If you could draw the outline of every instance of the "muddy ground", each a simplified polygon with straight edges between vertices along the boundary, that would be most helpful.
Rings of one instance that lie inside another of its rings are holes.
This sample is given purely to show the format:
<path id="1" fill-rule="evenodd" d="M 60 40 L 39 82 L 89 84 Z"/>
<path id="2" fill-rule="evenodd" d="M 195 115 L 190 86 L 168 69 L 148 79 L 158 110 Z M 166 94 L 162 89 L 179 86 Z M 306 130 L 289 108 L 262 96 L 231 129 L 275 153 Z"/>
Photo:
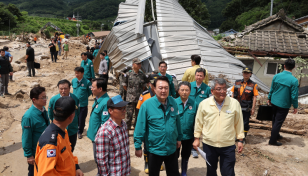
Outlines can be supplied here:
<path id="1" fill-rule="evenodd" d="M 22 130 L 21 127 L 21 119 L 26 110 L 32 105 L 28 95 L 31 88 L 37 84 L 46 87 L 49 99 L 58 93 L 56 85 L 59 80 L 64 79 L 72 80 L 74 77 L 73 69 L 81 63 L 80 53 L 85 50 L 85 46 L 77 41 L 71 41 L 69 59 L 65 60 L 60 59 L 58 63 L 52 63 L 49 59 L 37 60 L 41 65 L 41 69 L 37 70 L 36 77 L 26 77 L 28 71 L 22 70 L 14 73 L 14 82 L 9 82 L 9 92 L 14 95 L 0 98 L 0 175 L 7 176 L 18 176 L 27 175 L 27 164 L 26 159 L 23 154 L 21 139 Z M 247 138 L 247 142 L 242 153 L 236 155 L 237 161 L 235 167 L 236 175 L 251 176 L 275 175 L 279 176 L 286 175 L 308 175 L 308 138 L 304 135 L 297 135 L 281 133 L 285 138 L 281 141 L 284 146 L 278 147 L 267 145 L 270 135 L 270 131 L 259 129 L 251 129 Z M 78 140 L 74 153 L 79 159 L 79 165 L 86 176 L 92 176 L 96 174 L 96 165 L 93 159 L 92 142 L 86 137 L 82 139 Z M 308 128 L 308 123 L 307 114 L 289 114 L 283 127 L 302 130 Z M 134 153 L 133 138 L 133 131 L 130 131 L 130 146 L 132 173 L 130 174 L 134 176 L 141 175 L 148 175 L 143 172 L 144 163 L 143 159 L 135 157 Z M 206 166 L 204 160 L 200 157 L 197 159 L 191 158 L 189 162 L 188 176 L 201 176 L 206 175 Z M 107 93 L 111 96 L 115 96 L 118 92 L 117 88 L 109 84 Z M 48 47 L 36 47 L 35 51 L 40 50 L 41 55 L 48 55 Z M 22 51 L 25 48 L 12 51 L 12 53 L 22 53 L 13 59 L 16 61 L 23 57 Z M 90 96 L 89 105 L 89 110 L 93 102 L 93 98 Z M 89 116 L 88 113 L 86 128 L 88 128 Z M 47 45 L 46 41 L 41 41 L 43 46 Z M 160 175 L 166 175 L 164 170 Z M 10 44 L 15 46 L 17 42 Z M 84 135 L 86 136 L 86 129 Z"/>

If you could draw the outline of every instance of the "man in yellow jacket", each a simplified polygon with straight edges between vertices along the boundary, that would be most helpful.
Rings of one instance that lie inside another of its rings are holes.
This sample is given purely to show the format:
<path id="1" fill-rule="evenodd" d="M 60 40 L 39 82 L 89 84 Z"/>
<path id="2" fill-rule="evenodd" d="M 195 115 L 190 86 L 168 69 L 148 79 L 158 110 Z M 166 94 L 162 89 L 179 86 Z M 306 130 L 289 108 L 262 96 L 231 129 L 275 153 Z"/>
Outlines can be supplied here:
<path id="1" fill-rule="evenodd" d="M 198 68 L 202 68 L 200 67 L 201 57 L 197 55 L 192 55 L 191 58 L 191 63 L 192 67 L 187 69 L 184 74 L 182 78 L 182 82 L 183 81 L 191 82 L 196 81 L 195 78 L 195 73 Z M 209 82 L 209 77 L 208 72 L 205 68 L 206 73 L 205 77 L 203 81 L 207 86 Z"/>
<path id="2" fill-rule="evenodd" d="M 237 100 L 226 96 L 227 89 L 225 79 L 219 78 L 213 80 L 211 87 L 212 97 L 206 99 L 200 103 L 197 113 L 195 121 L 194 139 L 193 147 L 197 150 L 200 143 L 199 139 L 203 134 L 202 144 L 203 142 L 203 150 L 206 154 L 207 164 L 207 176 L 217 175 L 217 165 L 219 157 L 221 175 L 235 176 L 234 170 L 235 162 L 235 135 L 239 141 L 237 147 L 238 145 L 238 152 L 241 153 L 243 149 L 244 128 L 243 121 L 241 106 Z"/>

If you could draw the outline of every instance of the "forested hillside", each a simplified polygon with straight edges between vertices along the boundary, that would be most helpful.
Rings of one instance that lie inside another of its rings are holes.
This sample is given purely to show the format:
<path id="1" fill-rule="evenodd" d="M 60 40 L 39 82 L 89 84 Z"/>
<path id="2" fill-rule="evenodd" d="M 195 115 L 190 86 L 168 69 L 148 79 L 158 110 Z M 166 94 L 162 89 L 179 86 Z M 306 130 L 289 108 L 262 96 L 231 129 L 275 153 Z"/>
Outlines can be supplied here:
<path id="1" fill-rule="evenodd" d="M 207 8 L 210 15 L 211 24 L 207 27 L 210 29 L 213 29 L 221 27 L 219 26 L 227 19 L 222 15 L 222 11 L 231 0 L 202 0 L 206 5 Z"/>
<path id="2" fill-rule="evenodd" d="M 247 26 L 270 16 L 270 0 L 233 0 L 225 6 L 222 12 L 223 17 L 226 19 L 221 25 L 220 28 L 221 31 L 225 31 L 233 28 L 234 29 L 239 31 L 244 29 L 246 24 Z M 274 0 L 273 10 L 273 14 L 277 13 L 280 9 L 284 9 L 288 16 L 292 18 L 294 17 L 297 18 L 308 15 L 308 0 Z M 223 1 L 219 0 L 217 1 Z"/>
<path id="3" fill-rule="evenodd" d="M 82 16 L 82 19 L 95 20 L 99 20 L 112 17 L 115 18 L 117 14 L 119 3 L 125 0 L 46 0 L 48 1 L 40 0 L 0 0 L 0 2 L 7 4 L 11 3 L 16 5 L 21 11 L 26 11 L 32 16 L 48 17 L 61 18 L 71 17 L 75 12 L 75 16 L 79 11 L 79 15 Z"/>

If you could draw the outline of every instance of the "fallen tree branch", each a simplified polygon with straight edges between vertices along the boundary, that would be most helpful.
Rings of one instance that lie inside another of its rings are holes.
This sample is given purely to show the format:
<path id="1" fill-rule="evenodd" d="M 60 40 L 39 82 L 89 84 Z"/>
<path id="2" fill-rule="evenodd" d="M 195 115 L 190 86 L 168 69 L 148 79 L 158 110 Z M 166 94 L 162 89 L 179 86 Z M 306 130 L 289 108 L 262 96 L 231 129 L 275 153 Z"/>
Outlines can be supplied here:
<path id="1" fill-rule="evenodd" d="M 279 131 L 292 134 L 301 135 L 305 134 L 306 132 L 306 130 L 298 130 L 286 128 L 281 128 L 281 130 Z M 248 124 L 253 128 L 259 128 L 269 130 L 273 129 L 272 128 L 272 126 L 262 124 L 250 123 Z"/>

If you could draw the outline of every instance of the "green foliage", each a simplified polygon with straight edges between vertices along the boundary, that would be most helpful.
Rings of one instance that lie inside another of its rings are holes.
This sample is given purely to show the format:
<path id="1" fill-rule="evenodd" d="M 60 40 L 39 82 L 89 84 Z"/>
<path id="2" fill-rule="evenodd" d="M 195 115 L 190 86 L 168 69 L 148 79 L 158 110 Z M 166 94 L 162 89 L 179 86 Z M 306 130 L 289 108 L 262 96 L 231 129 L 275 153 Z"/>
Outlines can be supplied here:
<path id="1" fill-rule="evenodd" d="M 219 35 L 213 36 L 214 39 L 218 41 L 219 40 L 220 40 L 224 37 L 226 36 L 222 34 L 217 34 Z"/>
<path id="2" fill-rule="evenodd" d="M 16 28 L 12 29 L 12 32 L 19 34 L 24 32 L 27 33 L 37 33 L 46 23 L 50 22 L 59 27 L 65 34 L 69 34 L 72 36 L 77 36 L 77 28 L 76 26 L 77 22 L 75 21 L 71 21 L 64 19 L 51 18 L 41 17 L 28 16 L 26 12 L 21 12 L 22 16 L 25 20 L 17 24 Z M 87 22 L 81 22 L 80 24 L 80 28 L 79 33 L 80 35 L 87 34 L 87 33 L 100 30 L 100 25 L 99 28 L 93 28 L 95 27 L 90 28 L 88 24 L 92 23 L 95 24 L 99 24 L 101 23 L 95 21 L 93 22 L 84 20 Z M 47 27 L 46 31 L 51 32 L 56 32 L 54 31 L 56 30 L 51 27 Z"/>
<path id="3" fill-rule="evenodd" d="M 259 0 L 255 1 L 239 0 L 232 0 L 225 8 L 222 12 L 222 14 L 227 20 L 222 23 L 220 27 L 220 31 L 224 31 L 228 30 L 232 28 L 239 31 L 244 29 L 246 24 L 247 26 L 259 21 L 270 16 L 270 6 L 271 4 L 269 0 Z M 308 14 L 308 0 L 296 0 L 288 1 L 274 0 L 273 14 L 277 13 L 279 10 L 283 8 L 289 17 L 299 18 Z"/>
<path id="4" fill-rule="evenodd" d="M 50 39 L 51 37 L 51 35 L 49 31 L 47 30 L 45 30 L 44 33 L 46 37 L 46 38 Z"/>
<path id="5" fill-rule="evenodd" d="M 113 16 L 116 16 L 118 12 L 118 8 L 120 3 L 124 1 L 122 0 L 94 0 L 84 4 L 84 5 L 73 10 L 79 12 L 79 15 L 86 19 L 91 20 L 95 20 L 102 19 Z"/>
<path id="6" fill-rule="evenodd" d="M 210 23 L 211 23 L 210 16 L 210 15 L 206 6 L 201 0 L 179 0 L 179 2 L 189 15 L 202 26 L 207 28 Z"/>
<path id="7" fill-rule="evenodd" d="M 78 11 L 82 19 L 95 20 L 101 20 L 109 17 L 113 17 L 117 15 L 119 3 L 125 0 L 45 0 L 47 1 L 41 0 L 0 0 L 6 4 L 10 3 L 18 5 L 16 6 L 23 11 L 27 11 L 32 16 L 36 16 L 54 18 L 61 18 L 72 17 L 74 12 L 76 16 Z"/>
<path id="8" fill-rule="evenodd" d="M 2 6 L 2 8 L 0 8 L 0 25 L 2 30 L 8 30 L 10 26 L 12 28 L 16 26 L 17 24 L 17 22 L 14 16 L 9 10 Z"/>
<path id="9" fill-rule="evenodd" d="M 208 28 L 211 29 L 219 28 L 223 21 L 225 21 L 227 18 L 224 17 L 221 12 L 231 0 L 202 0 L 206 5 L 209 12 L 210 16 L 211 23 Z"/>
<path id="10" fill-rule="evenodd" d="M 245 26 L 247 26 L 263 19 L 268 17 L 268 8 L 265 8 L 258 7 L 254 8 L 248 12 L 245 12 L 240 15 L 236 17 L 236 22 L 239 26 L 238 27 L 237 26 L 238 30 L 243 30 Z"/>
<path id="11" fill-rule="evenodd" d="M 210 16 L 210 15 L 206 6 L 201 0 L 179 0 L 179 2 L 188 14 L 197 22 L 204 27 L 209 27 L 207 26 L 211 23 Z M 153 21 L 153 16 L 152 14 L 151 1 L 149 0 L 146 1 L 145 14 L 145 20 L 143 21 L 148 22 Z M 156 13 L 156 0 L 153 0 L 154 12 L 155 17 L 157 20 Z"/>

